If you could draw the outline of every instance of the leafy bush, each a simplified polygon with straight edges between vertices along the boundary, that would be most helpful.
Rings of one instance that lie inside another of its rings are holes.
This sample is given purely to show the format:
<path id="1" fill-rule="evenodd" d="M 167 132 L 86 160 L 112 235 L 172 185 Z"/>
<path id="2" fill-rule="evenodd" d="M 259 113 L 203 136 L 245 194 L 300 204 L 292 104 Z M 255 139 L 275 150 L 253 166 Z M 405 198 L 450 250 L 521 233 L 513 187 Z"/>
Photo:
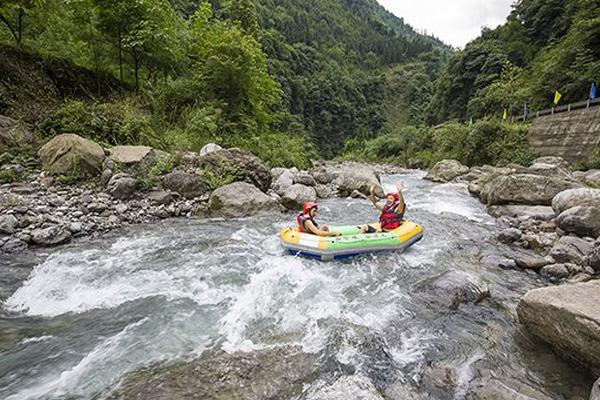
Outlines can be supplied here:
<path id="1" fill-rule="evenodd" d="M 362 143 L 349 143 L 353 147 L 345 153 L 345 158 L 356 159 L 379 162 L 394 162 L 404 165 L 414 166 L 416 162 L 428 166 L 443 159 L 456 159 L 467 165 L 495 164 L 503 162 L 513 162 L 527 165 L 534 157 L 528 145 L 527 138 L 527 126 L 519 124 L 509 124 L 491 120 L 484 120 L 471 125 L 467 125 L 454 122 L 446 124 L 437 128 L 421 128 L 409 127 L 397 128 L 395 133 L 388 133 Z"/>
<path id="2" fill-rule="evenodd" d="M 54 112 L 38 125 L 37 130 L 45 137 L 50 137 L 64 133 L 73 133 L 88 138 L 104 145 L 135 144 L 144 144 L 155 145 L 158 139 L 152 128 L 148 117 L 138 108 L 128 100 L 122 100 L 109 103 L 90 103 L 74 100 L 63 103 L 59 109 Z"/>
<path id="3" fill-rule="evenodd" d="M 576 161 L 573 165 L 574 170 L 581 170 L 583 171 L 593 169 L 600 169 L 600 148 L 597 147 L 589 154 L 581 159 Z"/>

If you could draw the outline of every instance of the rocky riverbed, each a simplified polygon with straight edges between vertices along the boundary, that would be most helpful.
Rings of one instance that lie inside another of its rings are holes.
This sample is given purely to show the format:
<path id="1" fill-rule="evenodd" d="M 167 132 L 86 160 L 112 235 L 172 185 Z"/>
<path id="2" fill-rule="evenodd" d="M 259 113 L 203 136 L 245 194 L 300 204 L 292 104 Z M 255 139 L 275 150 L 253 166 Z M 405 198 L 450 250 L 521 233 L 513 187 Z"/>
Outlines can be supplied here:
<path id="1" fill-rule="evenodd" d="M 267 214 L 277 215 L 286 210 L 298 210 L 305 201 L 363 196 L 374 185 L 379 195 L 384 194 L 379 175 L 403 171 L 394 167 L 353 163 L 318 162 L 308 171 L 279 168 L 270 169 L 257 157 L 238 149 L 223 149 L 213 144 L 205 146 L 201 152 L 169 154 L 144 146 L 120 146 L 105 148 L 75 135 L 59 135 L 38 150 L 38 168 L 14 164 L 2 165 L 2 176 L 19 177 L 0 186 L 0 252 L 17 266 L 16 256 L 31 248 L 34 254 L 41 248 L 52 247 L 83 239 L 91 242 L 113 230 L 175 217 L 200 218 L 210 224 L 227 219 Z M 528 166 L 519 165 L 467 167 L 453 160 L 439 162 L 424 178 L 437 182 L 462 186 L 486 205 L 488 212 L 502 228 L 494 233 L 494 252 L 477 252 L 478 265 L 516 274 L 533 275 L 549 284 L 570 284 L 536 289 L 524 296 L 516 308 L 521 322 L 531 334 L 547 343 L 562 357 L 595 374 L 599 374 L 600 313 L 596 311 L 597 277 L 600 270 L 600 191 L 600 171 L 573 172 L 563 159 L 544 156 Z M 378 373 L 370 377 L 344 375 L 316 383 L 315 379 L 333 366 L 329 363 L 317 363 L 310 354 L 293 347 L 281 348 L 279 356 L 271 352 L 244 354 L 205 354 L 170 377 L 178 367 L 157 366 L 128 377 L 123 390 L 112 397 L 169 398 L 189 392 L 189 397 L 204 380 L 222 379 L 223 387 L 209 388 L 205 395 L 210 399 L 220 392 L 237 399 L 240 386 L 252 385 L 255 391 L 245 391 L 247 398 L 287 398 L 301 393 L 309 399 L 345 398 L 352 393 L 361 393 L 362 398 L 380 399 L 382 390 L 387 398 L 420 398 L 424 392 L 442 399 L 447 394 L 461 395 L 465 378 L 456 366 L 438 365 L 431 369 L 420 369 L 418 389 L 406 382 L 380 383 Z M 450 270 L 422 279 L 415 287 L 429 306 L 458 311 L 463 304 L 478 304 L 491 296 L 489 283 L 469 273 Z M 511 398 L 513 392 L 535 399 L 547 399 L 549 393 L 511 376 L 499 380 L 478 367 L 479 379 L 469 378 L 469 399 Z M 260 384 L 261 366 L 282 355 L 292 364 L 273 364 L 269 370 L 281 369 L 282 374 Z M 193 371 L 224 362 L 214 373 L 194 378 Z M 300 374 L 294 373 L 295 361 L 313 366 Z M 410 207 L 419 206 L 424 201 L 422 197 L 411 199 Z M 233 375 L 249 376 L 244 384 L 233 379 Z M 379 363 L 387 357 L 383 350 L 376 358 Z M 308 393 L 302 389 L 308 381 L 312 386 Z M 12 289 L 3 287 L 3 293 L 11 293 Z M 14 275 L 5 280 L 18 282 Z"/>

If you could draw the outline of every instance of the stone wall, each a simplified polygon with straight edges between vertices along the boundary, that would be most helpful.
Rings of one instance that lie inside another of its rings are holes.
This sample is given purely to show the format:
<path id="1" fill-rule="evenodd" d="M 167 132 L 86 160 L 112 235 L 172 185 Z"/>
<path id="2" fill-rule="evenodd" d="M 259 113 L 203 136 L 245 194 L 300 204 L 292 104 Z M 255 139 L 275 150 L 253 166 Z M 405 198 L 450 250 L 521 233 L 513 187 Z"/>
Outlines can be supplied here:
<path id="1" fill-rule="evenodd" d="M 534 119 L 529 131 L 529 142 L 533 149 L 541 156 L 560 156 L 570 162 L 576 161 L 581 157 L 586 155 L 600 144 L 600 106 L 544 116 Z"/>

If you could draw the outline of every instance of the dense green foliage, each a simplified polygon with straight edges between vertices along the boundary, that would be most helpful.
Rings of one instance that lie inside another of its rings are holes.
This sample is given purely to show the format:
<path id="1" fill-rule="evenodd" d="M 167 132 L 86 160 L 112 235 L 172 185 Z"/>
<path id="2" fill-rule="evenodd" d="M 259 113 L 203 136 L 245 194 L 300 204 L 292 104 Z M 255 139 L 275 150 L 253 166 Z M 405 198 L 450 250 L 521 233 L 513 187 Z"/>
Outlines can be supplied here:
<path id="1" fill-rule="evenodd" d="M 585 100 L 592 82 L 600 80 L 600 12 L 600 0 L 522 0 L 516 3 L 505 24 L 493 30 L 484 29 L 481 36 L 470 43 L 453 57 L 437 82 L 434 96 L 429 108 L 428 121 L 435 124 L 454 119 L 466 121 L 472 118 L 478 119 L 487 115 L 502 115 L 504 108 L 512 115 L 522 115 L 524 103 L 528 102 L 530 110 L 550 107 L 556 90 L 563 95 L 561 102 L 565 103 Z"/>
<path id="2" fill-rule="evenodd" d="M 0 3 L 0 42 L 46 55 L 64 58 L 98 73 L 109 73 L 132 90 L 123 97 L 90 101 L 71 100 L 52 110 L 36 128 L 44 137 L 67 131 L 90 137 L 105 144 L 130 143 L 147 144 L 170 150 L 197 150 L 208 141 L 249 149 L 273 165 L 308 167 L 310 157 L 337 155 L 348 140 L 368 140 L 380 133 L 392 111 L 388 106 L 391 93 L 406 94 L 419 104 L 404 120 L 423 122 L 424 105 L 431 94 L 431 61 L 446 58 L 449 49 L 436 39 L 418 34 L 400 19 L 387 12 L 374 0 L 322 0 L 318 1 L 228 0 L 199 1 L 195 0 L 8 0 Z M 393 65 L 408 63 L 406 70 L 412 77 L 409 83 L 399 82 L 388 91 L 386 86 L 393 81 L 386 71 Z M 425 89 L 418 85 L 421 78 L 427 79 Z"/>
<path id="3" fill-rule="evenodd" d="M 471 125 L 456 123 L 449 123 L 437 128 L 422 127 L 418 128 L 407 126 L 368 141 L 347 154 L 347 158 L 365 159 L 373 161 L 386 161 L 399 164 L 413 166 L 432 166 L 435 162 L 445 159 L 455 159 L 469 166 L 486 164 L 499 164 L 511 162 L 522 164 L 526 164 L 533 160 L 534 156 L 530 151 L 527 140 L 527 126 L 522 124 L 508 124 L 492 120 L 482 120 Z"/>

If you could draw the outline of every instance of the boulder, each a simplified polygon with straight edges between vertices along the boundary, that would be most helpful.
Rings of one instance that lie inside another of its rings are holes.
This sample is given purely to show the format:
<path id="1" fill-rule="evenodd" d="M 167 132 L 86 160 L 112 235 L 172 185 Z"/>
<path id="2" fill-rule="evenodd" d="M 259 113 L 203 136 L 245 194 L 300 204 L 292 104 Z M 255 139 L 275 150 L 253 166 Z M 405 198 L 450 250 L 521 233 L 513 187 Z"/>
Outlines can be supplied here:
<path id="1" fill-rule="evenodd" d="M 115 146 L 109 149 L 109 158 L 114 162 L 127 167 L 136 166 L 144 164 L 147 165 L 151 164 L 156 157 L 156 153 L 153 148 L 146 146 L 133 146 L 125 145 L 123 146 Z"/>
<path id="2" fill-rule="evenodd" d="M 448 271 L 424 280 L 420 282 L 416 285 L 416 289 L 424 294 L 430 303 L 447 307 L 450 309 L 455 310 L 459 308 L 461 304 L 476 304 L 490 296 L 489 285 L 479 278 L 461 271 Z"/>
<path id="3" fill-rule="evenodd" d="M 119 173 L 112 176 L 108 182 L 106 190 L 113 198 L 117 199 L 126 200 L 131 198 L 135 192 L 137 188 L 138 184 L 136 180 L 128 174 L 123 173 Z"/>
<path id="4" fill-rule="evenodd" d="M 575 189 L 566 190 L 557 194 L 552 201 L 552 207 L 557 215 L 558 215 L 571 208 L 578 206 L 595 207 L 600 208 L 600 189 L 584 188 L 577 188 Z"/>
<path id="5" fill-rule="evenodd" d="M 434 166 L 428 173 L 424 179 L 430 180 L 436 182 L 449 182 L 456 178 L 469 172 L 469 167 L 466 166 L 455 160 L 442 160 L 434 165 Z"/>
<path id="6" fill-rule="evenodd" d="M 274 212 L 280 210 L 279 205 L 273 198 L 263 193 L 256 187 L 245 182 L 236 182 L 221 187 L 215 190 L 211 195 L 209 202 L 209 208 L 212 213 L 219 216 L 230 217 L 244 217 L 266 212 Z"/>
<path id="7" fill-rule="evenodd" d="M 556 219 L 556 223 L 559 228 L 565 232 L 569 233 L 573 233 L 579 236 L 583 236 L 596 237 L 600 235 L 600 208 L 596 207 L 582 206 L 575 206 L 561 213 Z"/>
<path id="8" fill-rule="evenodd" d="M 539 388 L 530 386 L 529 384 L 510 378 L 491 376 L 471 383 L 468 392 L 464 398 L 467 400 L 553 400 L 553 398 L 542 392 Z"/>
<path id="9" fill-rule="evenodd" d="M 562 191 L 580 186 L 579 184 L 565 179 L 528 174 L 515 174 L 513 175 L 504 175 L 496 177 L 485 185 L 483 191 L 486 192 L 486 200 L 488 205 L 518 204 L 539 205 L 551 205 L 554 197 Z"/>
<path id="10" fill-rule="evenodd" d="M 250 153 L 234 148 L 230 149 L 226 149 L 216 150 L 199 158 L 198 163 L 200 168 L 207 170 L 218 176 L 227 176 L 239 181 L 245 181 L 259 188 L 261 191 L 266 192 L 271 185 L 272 177 L 270 169 L 266 166 L 262 160 Z"/>
<path id="11" fill-rule="evenodd" d="M 57 136 L 44 145 L 38 152 L 43 169 L 51 174 L 56 175 L 85 174 L 96 175 L 100 174 L 105 155 L 101 146 L 94 142 L 74 134 L 62 134 Z"/>
<path id="12" fill-rule="evenodd" d="M 0 246 L 0 250 L 5 253 L 18 253 L 25 250 L 28 246 L 27 242 L 21 239 L 14 237 L 10 237 L 5 243 Z"/>
<path id="13" fill-rule="evenodd" d="M 8 117 L 0 115 L 0 151 L 4 151 L 11 147 L 17 147 L 34 144 L 34 135 L 28 130 L 18 121 Z"/>
<path id="14" fill-rule="evenodd" d="M 44 229 L 37 229 L 32 231 L 32 243 L 33 243 L 39 246 L 52 246 L 61 244 L 69 242 L 71 239 L 71 232 L 67 228 L 60 226 L 55 225 Z"/>
<path id="15" fill-rule="evenodd" d="M 534 335 L 548 343 L 557 353 L 574 362 L 590 369 L 597 374 L 600 373 L 600 306 L 600 281 L 592 281 L 584 283 L 569 284 L 532 290 L 527 293 L 519 302 L 517 309 L 520 322 Z"/>
<path id="16" fill-rule="evenodd" d="M 539 272 L 543 276 L 549 278 L 560 279 L 569 278 L 570 274 L 568 266 L 565 264 L 554 264 L 548 265 L 543 267 Z"/>
<path id="17" fill-rule="evenodd" d="M 313 187 L 306 186 L 299 184 L 294 184 L 286 189 L 281 197 L 281 201 L 282 205 L 291 210 L 298 210 L 302 209 L 302 205 L 306 202 L 312 201 L 316 201 L 317 197 L 317 193 Z"/>
<path id="18" fill-rule="evenodd" d="M 178 193 L 187 198 L 193 198 L 201 196 L 209 191 L 209 186 L 197 175 L 179 171 L 174 171 L 169 173 L 163 177 L 163 185 L 165 188 Z"/>
<path id="19" fill-rule="evenodd" d="M 589 170 L 584 172 L 583 172 L 581 176 L 577 179 L 581 182 L 588 186 L 595 188 L 600 188 L 600 170 Z"/>
<path id="20" fill-rule="evenodd" d="M 180 399 L 256 400 L 267 399 L 285 399 L 298 398 L 303 392 L 305 386 L 314 380 L 319 368 L 318 355 L 304 353 L 298 348 L 281 346 L 269 349 L 229 354 L 222 353 L 206 352 L 197 360 L 185 362 L 165 363 L 129 374 L 117 390 L 108 399 L 115 400 L 144 399 L 149 400 Z"/>
<path id="21" fill-rule="evenodd" d="M 571 236 L 563 236 L 556 242 L 550 251 L 550 255 L 557 263 L 567 263 L 582 264 L 587 256 L 593 251 L 593 241 Z"/>
<path id="22" fill-rule="evenodd" d="M 600 236 L 594 243 L 592 251 L 587 255 L 584 261 L 585 265 L 592 268 L 596 273 L 600 272 Z"/>
<path id="23" fill-rule="evenodd" d="M 320 184 L 315 185 L 315 190 L 317 194 L 318 198 L 324 199 L 332 197 L 334 194 L 334 190 L 328 185 Z"/>
<path id="24" fill-rule="evenodd" d="M 497 238 L 501 243 L 510 244 L 519 240 L 523 234 L 524 233 L 520 230 L 515 228 L 507 228 L 498 233 Z"/>
<path id="25" fill-rule="evenodd" d="M 166 205 L 170 204 L 173 200 L 173 196 L 170 192 L 162 190 L 157 190 L 149 192 L 146 196 L 146 198 L 152 202 L 153 204 L 162 205 Z"/>
<path id="26" fill-rule="evenodd" d="M 488 214 L 497 218 L 504 217 L 502 216 L 515 218 L 526 217 L 536 220 L 549 221 L 555 218 L 554 210 L 549 206 L 539 206 L 517 205 L 504 205 L 500 206 L 491 206 L 487 207 Z"/>
<path id="27" fill-rule="evenodd" d="M 199 151 L 200 156 L 205 156 L 213 152 L 220 150 L 222 150 L 222 147 L 217 144 L 213 143 L 208 143 L 201 148 L 200 153 Z"/>
<path id="28" fill-rule="evenodd" d="M 309 171 L 309 172 L 315 180 L 317 183 L 324 184 L 328 184 L 332 182 L 335 178 L 335 175 L 331 172 L 329 171 L 327 167 L 323 166 L 318 166 Z"/>
<path id="29" fill-rule="evenodd" d="M 359 375 L 341 376 L 331 384 L 314 384 L 308 391 L 307 395 L 303 398 L 307 400 L 346 400 L 350 399 L 361 400 L 385 400 L 383 398 L 371 380 L 364 376 Z"/>
<path id="30" fill-rule="evenodd" d="M 300 184 L 302 185 L 314 187 L 317 183 L 314 178 L 310 174 L 305 171 L 300 171 L 295 174 L 294 173 L 293 180 L 294 184 Z"/>
<path id="31" fill-rule="evenodd" d="M 5 215 L 0 215 L 0 233 L 9 235 L 14 233 L 19 224 L 19 222 L 15 216 L 11 215 Z"/>
<path id="32" fill-rule="evenodd" d="M 271 187 L 272 190 L 280 196 L 283 196 L 286 190 L 294 184 L 294 175 L 291 170 L 283 169 L 277 176 Z"/>
<path id="33" fill-rule="evenodd" d="M 555 260 L 550 257 L 543 257 L 535 255 L 521 254 L 514 257 L 515 264 L 520 268 L 525 269 L 529 269 L 537 271 L 547 265 L 555 263 Z"/>
<path id="34" fill-rule="evenodd" d="M 363 165 L 356 165 L 347 163 L 342 165 L 339 170 L 336 171 L 336 177 L 333 184 L 337 185 L 340 196 L 347 197 L 355 190 L 357 190 L 364 194 L 368 194 L 372 186 L 375 187 L 375 194 L 380 197 L 383 197 L 384 193 L 379 181 L 379 177 L 373 169 L 367 168 Z"/>
<path id="35" fill-rule="evenodd" d="M 568 164 L 564 159 L 560 157 L 555 157 L 549 156 L 547 157 L 541 157 L 533 161 L 531 165 L 528 169 L 528 173 L 542 175 L 544 176 L 569 177 L 571 176 L 571 171 Z"/>

